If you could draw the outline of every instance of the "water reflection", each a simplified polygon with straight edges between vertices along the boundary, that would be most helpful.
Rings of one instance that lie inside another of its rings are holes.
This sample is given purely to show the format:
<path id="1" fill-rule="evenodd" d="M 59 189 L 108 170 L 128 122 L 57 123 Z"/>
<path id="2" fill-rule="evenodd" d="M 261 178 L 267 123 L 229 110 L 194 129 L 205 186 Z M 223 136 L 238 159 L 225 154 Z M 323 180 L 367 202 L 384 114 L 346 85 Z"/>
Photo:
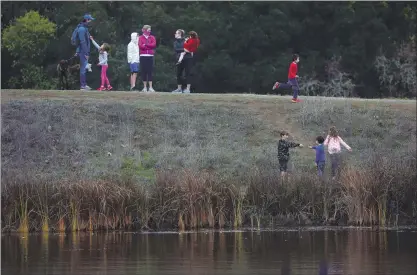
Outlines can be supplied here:
<path id="1" fill-rule="evenodd" d="M 417 232 L 376 232 L 353 230 L 345 231 L 298 231 L 276 232 L 223 232 L 144 234 L 112 232 L 107 234 L 82 233 L 2 236 L 2 273 L 7 274 L 185 274 L 280 274 L 284 275 L 307 274 L 351 274 L 360 275 L 417 274 Z"/>

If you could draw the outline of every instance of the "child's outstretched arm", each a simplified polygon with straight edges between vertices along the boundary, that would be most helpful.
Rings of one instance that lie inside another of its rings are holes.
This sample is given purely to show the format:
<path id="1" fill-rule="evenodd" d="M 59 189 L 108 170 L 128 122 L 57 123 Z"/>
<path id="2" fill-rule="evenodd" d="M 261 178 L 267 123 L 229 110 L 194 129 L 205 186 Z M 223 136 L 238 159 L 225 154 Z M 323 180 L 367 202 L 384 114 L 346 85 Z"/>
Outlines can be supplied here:
<path id="1" fill-rule="evenodd" d="M 100 50 L 100 46 L 96 43 L 92 36 L 90 36 L 90 38 L 93 44 L 97 49 L 98 50 Z"/>
<path id="2" fill-rule="evenodd" d="M 339 137 L 339 140 L 340 142 L 347 150 L 352 151 L 351 147 L 345 143 L 341 137 Z"/>
<path id="3" fill-rule="evenodd" d="M 302 149 L 303 145 L 302 144 L 293 142 L 288 142 L 288 146 L 291 148 L 297 147 L 301 147 Z"/>

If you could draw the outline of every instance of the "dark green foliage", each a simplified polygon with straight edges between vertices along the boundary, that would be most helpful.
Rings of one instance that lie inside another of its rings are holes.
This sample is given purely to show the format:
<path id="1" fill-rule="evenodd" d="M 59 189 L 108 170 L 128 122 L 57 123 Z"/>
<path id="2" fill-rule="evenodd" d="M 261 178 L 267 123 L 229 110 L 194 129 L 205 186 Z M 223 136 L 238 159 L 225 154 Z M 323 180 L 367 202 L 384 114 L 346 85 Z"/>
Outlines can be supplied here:
<path id="1" fill-rule="evenodd" d="M 108 42 L 112 48 L 109 60 L 109 77 L 115 89 L 124 90 L 129 86 L 129 71 L 126 59 L 126 47 L 130 40 L 130 32 L 141 30 L 144 24 L 150 24 L 158 45 L 155 61 L 154 87 L 159 91 L 171 91 L 176 85 L 173 48 L 174 31 L 179 28 L 197 31 L 201 39 L 201 46 L 196 56 L 195 76 L 193 86 L 196 92 L 219 93 L 268 93 L 276 80 L 286 81 L 288 66 L 293 52 L 299 52 L 301 59 L 299 71 L 302 94 L 321 94 L 335 96 L 347 96 L 356 95 L 362 97 L 415 96 L 416 85 L 415 74 L 416 5 L 411 2 L 256 2 L 121 2 L 117 1 L 99 2 L 2 2 L 2 30 L 6 29 L 18 18 L 33 10 L 56 24 L 56 31 L 43 52 L 44 43 L 33 43 L 33 53 L 21 52 L 27 56 L 43 54 L 41 60 L 26 62 L 27 68 L 37 67 L 30 77 L 21 75 L 34 69 L 24 71 L 18 66 L 13 66 L 18 60 L 9 47 L 2 47 L 2 88 L 53 88 L 56 71 L 52 69 L 60 59 L 68 59 L 74 52 L 74 48 L 70 43 L 70 34 L 85 12 L 91 12 L 96 19 L 91 25 L 91 33 L 98 43 Z M 99 68 L 94 65 L 93 72 L 88 74 L 89 85 L 98 86 L 100 77 Z M 334 79 L 340 79 L 349 84 L 349 91 L 339 91 Z M 98 58 L 98 52 L 92 47 L 91 63 L 95 65 Z M 388 64 L 382 56 L 389 60 L 397 56 L 401 64 Z M 7 45 L 7 36 L 2 32 L 3 44 Z M 408 44 L 410 51 L 399 52 Z M 389 79 L 390 74 L 395 75 L 395 82 Z M 381 65 L 388 68 L 384 75 Z M 402 76 L 412 70 L 411 74 Z M 332 60 L 338 60 L 336 65 Z"/>

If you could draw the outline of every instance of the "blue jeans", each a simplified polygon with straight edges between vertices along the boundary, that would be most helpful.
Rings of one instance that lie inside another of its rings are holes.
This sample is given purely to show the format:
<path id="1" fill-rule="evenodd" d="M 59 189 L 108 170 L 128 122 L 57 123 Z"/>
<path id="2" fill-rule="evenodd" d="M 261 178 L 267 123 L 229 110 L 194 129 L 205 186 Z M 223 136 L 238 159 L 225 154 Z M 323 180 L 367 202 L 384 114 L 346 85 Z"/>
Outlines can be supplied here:
<path id="1" fill-rule="evenodd" d="M 87 85 L 86 80 L 86 67 L 88 63 L 87 59 L 85 54 L 81 53 L 77 53 L 79 54 L 80 62 L 80 83 L 81 87 L 85 87 Z"/>
<path id="2" fill-rule="evenodd" d="M 318 163 L 317 161 L 317 165 L 318 175 L 319 177 L 323 177 L 324 173 L 325 165 L 325 161 L 319 161 Z"/>
<path id="3" fill-rule="evenodd" d="M 298 78 L 290 78 L 287 83 L 280 83 L 279 89 L 280 88 L 288 88 L 286 89 L 292 88 L 293 92 L 293 98 L 296 99 L 297 99 L 299 91 L 299 85 L 297 79 Z"/>

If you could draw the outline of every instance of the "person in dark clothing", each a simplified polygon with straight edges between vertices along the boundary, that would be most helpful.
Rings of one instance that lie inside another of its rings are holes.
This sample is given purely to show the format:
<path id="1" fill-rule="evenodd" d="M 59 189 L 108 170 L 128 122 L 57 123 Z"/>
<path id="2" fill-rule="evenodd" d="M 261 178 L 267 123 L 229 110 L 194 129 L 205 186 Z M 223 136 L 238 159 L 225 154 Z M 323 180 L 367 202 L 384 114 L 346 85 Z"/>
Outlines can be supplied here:
<path id="1" fill-rule="evenodd" d="M 175 54 L 175 58 L 177 61 L 179 57 L 182 52 L 184 52 L 184 45 L 185 41 L 184 34 L 184 30 L 180 29 L 178 29 L 175 34 L 174 48 Z M 171 92 L 174 93 L 182 93 L 182 91 L 186 84 L 182 76 L 185 68 L 180 64 L 179 63 L 176 67 L 177 79 L 178 88 Z"/>
<path id="2" fill-rule="evenodd" d="M 284 131 L 283 130 L 280 134 L 281 138 L 278 142 L 278 159 L 280 168 L 281 176 L 282 177 L 284 177 L 287 173 L 288 164 L 290 157 L 289 152 L 289 148 L 301 147 L 302 149 L 303 145 L 301 144 L 288 141 L 287 140 L 289 136 L 288 132 Z"/>
<path id="3" fill-rule="evenodd" d="M 88 68 L 88 61 L 90 54 L 90 34 L 88 29 L 88 25 L 92 20 L 96 20 L 88 13 L 84 15 L 82 22 L 78 24 L 76 31 L 77 31 L 77 36 L 79 40 L 79 44 L 76 51 L 80 59 L 80 82 L 81 90 L 92 90 L 87 84 L 86 76 L 86 72 Z"/>
<path id="4" fill-rule="evenodd" d="M 191 53 L 186 53 L 181 63 L 177 64 L 177 83 L 178 87 L 171 93 L 190 93 L 191 83 L 191 71 L 193 63 L 193 57 Z M 184 37 L 185 31 L 181 29 L 178 29 L 175 34 L 174 48 L 176 55 L 176 61 L 178 60 L 182 52 L 184 52 L 184 47 L 185 39 Z M 182 77 L 185 72 L 185 78 Z M 186 84 L 186 88 L 184 90 L 183 88 Z"/>
<path id="5" fill-rule="evenodd" d="M 190 31 L 189 34 L 190 36 L 186 38 L 183 46 L 184 50 L 185 51 L 181 53 L 178 61 L 176 65 L 180 65 L 178 64 L 181 63 L 185 55 L 185 54 L 190 53 L 192 57 L 194 53 L 196 53 L 200 45 L 200 41 L 198 37 L 198 34 L 194 31 Z"/>

